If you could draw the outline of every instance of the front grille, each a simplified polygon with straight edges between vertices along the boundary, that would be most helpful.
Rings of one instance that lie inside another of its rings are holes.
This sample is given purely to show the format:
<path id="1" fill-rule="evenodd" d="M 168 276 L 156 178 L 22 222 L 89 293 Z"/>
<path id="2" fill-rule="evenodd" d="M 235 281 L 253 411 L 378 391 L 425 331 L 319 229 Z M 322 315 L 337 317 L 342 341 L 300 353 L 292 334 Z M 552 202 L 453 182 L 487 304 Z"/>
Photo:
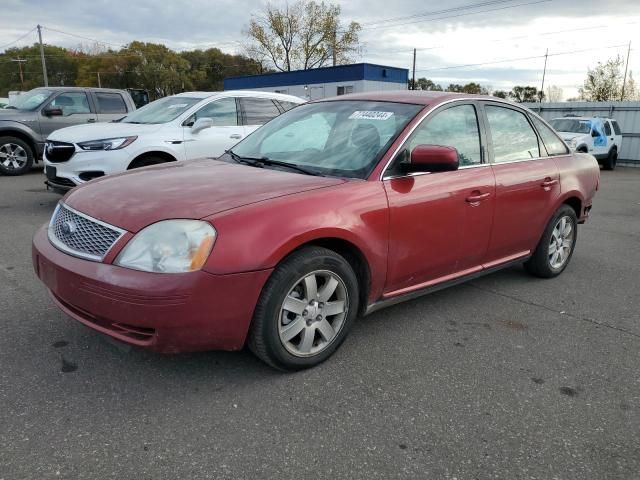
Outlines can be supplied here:
<path id="1" fill-rule="evenodd" d="M 52 244 L 61 250 L 76 256 L 96 261 L 101 261 L 109 250 L 124 233 L 124 231 L 94 219 L 60 203 L 55 211 L 50 224 L 48 235 Z"/>
<path id="2" fill-rule="evenodd" d="M 75 148 L 74 144 L 70 143 L 55 141 L 48 141 L 45 146 L 45 152 L 47 160 L 54 163 L 66 162 L 73 156 L 75 152 Z"/>

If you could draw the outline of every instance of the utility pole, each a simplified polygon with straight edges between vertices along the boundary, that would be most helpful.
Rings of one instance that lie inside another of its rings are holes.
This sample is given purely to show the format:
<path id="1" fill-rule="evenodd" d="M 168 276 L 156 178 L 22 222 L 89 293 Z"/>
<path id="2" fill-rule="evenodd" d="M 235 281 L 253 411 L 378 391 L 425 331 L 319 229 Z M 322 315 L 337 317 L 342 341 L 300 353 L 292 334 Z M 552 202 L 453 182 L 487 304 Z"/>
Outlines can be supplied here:
<path id="1" fill-rule="evenodd" d="M 629 59 L 631 47 L 631 40 L 629 43 L 627 57 L 625 67 L 624 79 L 623 80 L 621 95 L 620 101 L 624 100 L 625 91 L 626 81 L 628 69 Z"/>
<path id="2" fill-rule="evenodd" d="M 413 59 L 412 78 L 412 90 L 416 90 L 415 77 L 416 57 L 416 48 L 414 48 L 413 53 Z"/>
<path id="3" fill-rule="evenodd" d="M 337 54 L 336 50 L 337 38 L 337 32 L 336 27 L 334 27 L 333 32 L 332 54 L 333 58 L 333 66 L 336 66 L 337 62 Z"/>
<path id="4" fill-rule="evenodd" d="M 540 97 L 540 103 L 542 103 L 544 95 L 544 86 L 545 82 L 546 70 L 548 55 L 548 47 L 545 54 L 544 70 L 543 68 L 543 70 L 542 83 Z"/>
<path id="5" fill-rule="evenodd" d="M 43 46 L 41 29 L 43 28 L 38 23 L 37 27 L 39 39 L 41 59 L 43 72 L 44 86 L 48 88 L 48 78 Z"/>
<path id="6" fill-rule="evenodd" d="M 98 87 L 99 88 L 101 88 L 101 83 L 100 72 L 98 71 L 99 72 L 95 72 L 97 73 Z"/>
<path id="7" fill-rule="evenodd" d="M 20 59 L 19 57 L 15 59 L 11 59 L 12 62 L 18 62 L 20 80 L 21 82 L 21 89 L 24 90 L 24 80 L 22 67 L 22 63 L 24 63 L 28 60 L 24 59 Z"/>

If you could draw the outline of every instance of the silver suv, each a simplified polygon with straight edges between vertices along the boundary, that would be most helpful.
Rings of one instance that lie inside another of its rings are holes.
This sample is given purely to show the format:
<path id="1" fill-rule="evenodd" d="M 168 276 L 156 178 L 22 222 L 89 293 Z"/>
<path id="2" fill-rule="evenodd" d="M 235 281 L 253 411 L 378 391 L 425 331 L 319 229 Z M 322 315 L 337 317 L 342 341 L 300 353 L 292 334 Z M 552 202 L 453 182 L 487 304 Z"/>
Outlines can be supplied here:
<path id="1" fill-rule="evenodd" d="M 61 87 L 35 88 L 17 97 L 7 108 L 0 110 L 0 175 L 20 175 L 28 171 L 34 162 L 41 159 L 45 142 L 49 134 L 58 129 L 75 125 L 98 122 L 107 122 L 123 117 L 136 108 L 130 94 L 123 90 L 99 88 Z"/>

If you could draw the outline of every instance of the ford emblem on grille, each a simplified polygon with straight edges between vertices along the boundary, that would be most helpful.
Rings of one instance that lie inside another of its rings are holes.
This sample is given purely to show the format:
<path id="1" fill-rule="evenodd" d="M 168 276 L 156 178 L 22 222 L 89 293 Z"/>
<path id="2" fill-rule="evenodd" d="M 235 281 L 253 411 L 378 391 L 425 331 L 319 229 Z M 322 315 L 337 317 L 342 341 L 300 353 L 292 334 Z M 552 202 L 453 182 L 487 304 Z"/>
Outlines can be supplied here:
<path id="1" fill-rule="evenodd" d="M 76 224 L 72 221 L 65 221 L 61 226 L 62 233 L 66 236 L 71 235 L 75 232 L 77 228 Z"/>

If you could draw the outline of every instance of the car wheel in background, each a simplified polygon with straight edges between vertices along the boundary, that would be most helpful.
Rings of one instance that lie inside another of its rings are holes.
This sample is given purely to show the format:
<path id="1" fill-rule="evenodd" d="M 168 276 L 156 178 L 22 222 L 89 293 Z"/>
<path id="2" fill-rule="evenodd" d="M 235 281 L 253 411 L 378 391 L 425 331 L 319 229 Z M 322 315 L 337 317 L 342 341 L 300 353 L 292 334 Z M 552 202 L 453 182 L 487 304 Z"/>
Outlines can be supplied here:
<path id="1" fill-rule="evenodd" d="M 603 168 L 606 170 L 614 170 L 616 166 L 618 154 L 616 149 L 615 148 L 610 151 L 608 156 L 603 162 Z"/>
<path id="2" fill-rule="evenodd" d="M 248 344 L 253 353 L 271 366 L 283 370 L 298 370 L 315 366 L 329 357 L 344 340 L 357 314 L 359 305 L 358 284 L 357 278 L 351 266 L 343 257 L 332 251 L 321 247 L 306 247 L 293 253 L 278 265 L 266 284 L 257 303 L 249 335 Z"/>
<path id="3" fill-rule="evenodd" d="M 30 170 L 34 160 L 34 155 L 32 149 L 26 142 L 19 138 L 8 136 L 0 137 L 0 174 L 11 176 L 21 175 Z"/>
<path id="4" fill-rule="evenodd" d="M 533 255 L 525 264 L 526 270 L 533 275 L 543 278 L 551 278 L 560 274 L 567 266 L 572 256 L 577 238 L 577 217 L 573 208 L 565 204 L 558 209 L 548 224 L 540 241 Z"/>
<path id="5" fill-rule="evenodd" d="M 129 170 L 137 168 L 141 168 L 143 167 L 167 163 L 167 159 L 157 156 L 153 156 L 151 155 L 149 156 L 142 157 L 135 160 L 130 164 L 128 168 Z"/>

